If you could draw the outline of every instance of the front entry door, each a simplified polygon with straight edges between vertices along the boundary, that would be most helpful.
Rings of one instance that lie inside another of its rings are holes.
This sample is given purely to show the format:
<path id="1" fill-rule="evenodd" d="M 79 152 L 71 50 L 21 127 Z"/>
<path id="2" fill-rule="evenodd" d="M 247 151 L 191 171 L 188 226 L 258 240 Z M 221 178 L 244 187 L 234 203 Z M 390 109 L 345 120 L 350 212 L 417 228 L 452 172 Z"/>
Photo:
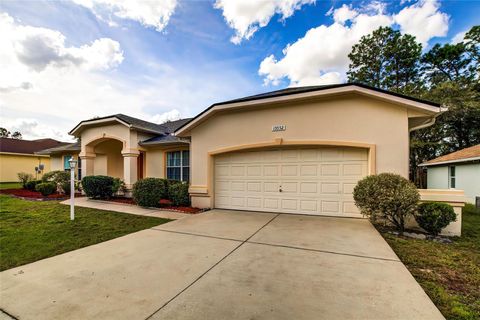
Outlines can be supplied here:
<path id="1" fill-rule="evenodd" d="M 138 157 L 137 158 L 137 179 L 139 180 L 144 178 L 144 166 L 145 156 L 145 152 L 141 151 Z"/>

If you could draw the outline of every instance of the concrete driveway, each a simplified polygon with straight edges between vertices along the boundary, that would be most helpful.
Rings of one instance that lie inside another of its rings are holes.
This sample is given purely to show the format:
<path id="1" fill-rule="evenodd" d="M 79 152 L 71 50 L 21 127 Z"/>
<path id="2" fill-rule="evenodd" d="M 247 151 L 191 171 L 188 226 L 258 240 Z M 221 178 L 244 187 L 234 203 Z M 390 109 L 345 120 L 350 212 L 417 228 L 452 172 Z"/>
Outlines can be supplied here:
<path id="1" fill-rule="evenodd" d="M 99 244 L 2 272 L 0 276 L 1 286 L 0 306 L 4 312 L 20 319 L 443 319 L 442 315 L 382 238 L 367 220 L 218 210 L 186 218 Z"/>

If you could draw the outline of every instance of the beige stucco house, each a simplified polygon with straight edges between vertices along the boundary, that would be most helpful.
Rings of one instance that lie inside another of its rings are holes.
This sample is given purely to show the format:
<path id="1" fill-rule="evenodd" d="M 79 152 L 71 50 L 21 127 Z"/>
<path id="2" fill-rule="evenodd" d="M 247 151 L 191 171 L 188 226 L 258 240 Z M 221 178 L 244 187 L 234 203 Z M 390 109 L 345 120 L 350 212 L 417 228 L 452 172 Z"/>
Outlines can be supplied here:
<path id="1" fill-rule="evenodd" d="M 194 118 L 180 120 L 159 125 L 120 114 L 82 121 L 70 133 L 81 141 L 77 144 L 82 176 L 101 174 L 122 178 L 129 188 L 137 180 L 144 177 L 157 177 L 188 181 L 193 206 L 204 208 L 219 208 L 292 213 L 360 217 L 353 200 L 352 191 L 358 180 L 370 174 L 392 172 L 408 178 L 409 166 L 409 132 L 431 125 L 443 110 L 439 105 L 359 84 L 334 85 L 291 88 L 214 104 Z M 59 161 L 52 160 L 52 171 L 57 163 L 63 166 L 66 156 L 77 156 L 73 149 L 69 153 L 56 149 Z M 460 232 L 458 227 L 451 233 Z"/>

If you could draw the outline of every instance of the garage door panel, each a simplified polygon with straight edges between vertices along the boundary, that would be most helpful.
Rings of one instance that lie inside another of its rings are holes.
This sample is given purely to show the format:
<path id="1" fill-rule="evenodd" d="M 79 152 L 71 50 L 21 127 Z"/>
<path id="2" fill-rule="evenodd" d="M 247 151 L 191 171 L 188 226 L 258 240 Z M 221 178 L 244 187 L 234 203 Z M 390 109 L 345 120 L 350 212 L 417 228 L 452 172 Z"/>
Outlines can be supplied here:
<path id="1" fill-rule="evenodd" d="M 321 172 L 322 176 L 339 176 L 340 172 L 340 164 L 322 164 L 321 167 Z"/>
<path id="2" fill-rule="evenodd" d="M 265 198 L 264 201 L 264 209 L 270 209 L 274 211 L 278 209 L 279 209 L 279 199 L 277 198 Z"/>
<path id="3" fill-rule="evenodd" d="M 334 215 L 360 215 L 354 203 L 352 194 L 357 181 L 367 174 L 368 163 L 366 150 L 354 148 L 319 147 L 321 148 L 306 148 L 282 150 L 271 150 L 252 152 L 232 153 L 227 156 L 222 156 L 215 160 L 215 207 L 219 208 L 294 213 Z"/>
<path id="4" fill-rule="evenodd" d="M 279 166 L 277 165 L 264 165 L 263 167 L 264 177 L 278 177 L 279 175 Z"/>

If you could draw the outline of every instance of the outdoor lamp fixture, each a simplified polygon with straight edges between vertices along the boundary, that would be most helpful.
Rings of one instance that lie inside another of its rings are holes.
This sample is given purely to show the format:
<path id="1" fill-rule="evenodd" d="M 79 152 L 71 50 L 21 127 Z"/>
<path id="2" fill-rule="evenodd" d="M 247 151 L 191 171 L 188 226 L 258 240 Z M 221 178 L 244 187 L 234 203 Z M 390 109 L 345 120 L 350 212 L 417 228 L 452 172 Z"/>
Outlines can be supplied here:
<path id="1" fill-rule="evenodd" d="M 72 157 L 69 161 L 71 175 L 70 176 L 70 219 L 73 220 L 74 220 L 74 201 L 75 187 L 74 183 L 75 177 L 75 169 L 77 162 L 77 160 L 74 160 Z"/>

